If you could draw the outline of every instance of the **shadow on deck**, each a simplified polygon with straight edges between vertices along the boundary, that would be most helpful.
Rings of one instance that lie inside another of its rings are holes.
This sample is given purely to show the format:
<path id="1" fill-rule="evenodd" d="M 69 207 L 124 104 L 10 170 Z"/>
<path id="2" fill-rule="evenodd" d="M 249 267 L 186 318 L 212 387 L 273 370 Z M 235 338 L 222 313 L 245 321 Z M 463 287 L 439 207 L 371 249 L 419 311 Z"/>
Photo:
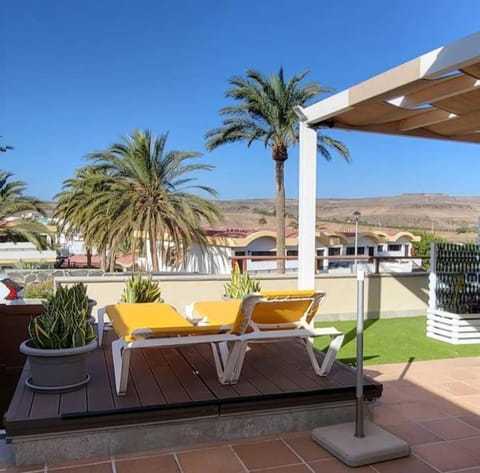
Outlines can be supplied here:
<path id="1" fill-rule="evenodd" d="M 355 371 L 339 362 L 335 363 L 328 377 L 315 376 L 302 344 L 295 342 L 253 344 L 248 352 L 239 383 L 234 385 L 221 385 L 218 381 L 210 348 L 207 344 L 176 349 L 133 349 L 127 395 L 120 397 L 115 394 L 111 347 L 112 332 L 107 332 L 103 347 L 92 352 L 89 361 L 91 380 L 88 385 L 78 390 L 62 394 L 34 393 L 23 384 L 29 376 L 28 363 L 24 368 L 4 421 L 8 441 L 14 444 L 17 464 L 32 463 L 130 452 L 141 450 L 247 437 L 290 431 L 303 430 L 353 419 L 353 408 L 355 396 Z M 381 396 L 382 385 L 366 377 L 364 387 L 365 399 L 373 400 Z M 318 353 L 319 360 L 324 354 Z"/>

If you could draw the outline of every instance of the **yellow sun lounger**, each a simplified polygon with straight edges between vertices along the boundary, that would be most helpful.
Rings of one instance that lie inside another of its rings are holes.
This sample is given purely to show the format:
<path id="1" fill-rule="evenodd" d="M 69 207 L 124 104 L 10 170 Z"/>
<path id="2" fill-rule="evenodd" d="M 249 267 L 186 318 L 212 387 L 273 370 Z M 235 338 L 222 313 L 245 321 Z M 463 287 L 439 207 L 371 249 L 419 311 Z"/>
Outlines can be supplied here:
<path id="1" fill-rule="evenodd" d="M 220 383 L 229 384 L 242 347 L 238 343 L 249 325 L 251 310 L 259 296 L 240 302 L 234 301 L 226 306 L 232 315 L 229 320 L 219 323 L 204 323 L 196 325 L 185 318 L 170 305 L 161 303 L 122 304 L 110 305 L 98 311 L 99 343 L 101 346 L 105 312 L 118 339 L 112 342 L 112 353 L 117 395 L 125 395 L 127 387 L 131 350 L 137 348 L 160 347 L 175 347 L 203 343 L 211 343 L 215 364 Z M 233 342 L 229 346 L 226 342 Z"/>
<path id="2" fill-rule="evenodd" d="M 319 305 L 325 297 L 325 293 L 314 291 L 307 291 L 298 290 L 292 291 L 263 292 L 259 294 L 252 294 L 243 299 L 242 304 L 251 297 L 255 299 L 250 315 L 249 325 L 245 334 L 238 343 L 234 369 L 229 374 L 228 382 L 233 383 L 238 381 L 249 343 L 278 341 L 298 339 L 304 343 L 309 359 L 316 374 L 320 376 L 326 376 L 330 372 L 338 352 L 343 342 L 344 334 L 333 327 L 323 328 L 314 328 L 314 321 Z M 231 323 L 234 318 L 236 310 L 230 301 L 199 301 L 186 308 L 187 316 L 213 324 Z M 331 338 L 330 344 L 321 366 L 319 364 L 313 347 L 312 338 L 326 336 Z"/>

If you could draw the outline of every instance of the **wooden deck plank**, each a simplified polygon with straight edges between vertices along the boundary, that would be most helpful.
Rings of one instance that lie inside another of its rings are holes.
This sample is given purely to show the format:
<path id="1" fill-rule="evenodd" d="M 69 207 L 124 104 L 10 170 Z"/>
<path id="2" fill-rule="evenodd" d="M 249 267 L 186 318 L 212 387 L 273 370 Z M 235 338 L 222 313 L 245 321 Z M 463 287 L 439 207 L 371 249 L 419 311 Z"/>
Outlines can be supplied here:
<path id="1" fill-rule="evenodd" d="M 250 349 L 247 353 L 247 358 L 245 362 L 253 365 L 264 377 L 272 382 L 282 392 L 297 391 L 301 390 L 301 386 L 290 377 L 286 375 L 285 368 L 280 361 L 271 351 L 271 344 L 261 343 L 263 344 L 253 344 L 250 345 Z"/>
<path id="2" fill-rule="evenodd" d="M 274 344 L 256 344 L 249 350 L 238 385 L 221 385 L 218 381 L 209 345 L 190 346 L 179 349 L 155 349 L 133 350 L 129 384 L 131 392 L 124 398 L 115 395 L 110 343 L 107 339 L 103 350 L 95 351 L 89 362 L 93 364 L 91 371 L 92 380 L 87 387 L 61 396 L 42 393 L 33 393 L 24 386 L 24 379 L 29 376 L 28 364 L 24 368 L 21 379 L 5 419 L 5 427 L 9 438 L 32 434 L 138 424 L 150 422 L 237 413 L 246 415 L 257 410 L 320 404 L 341 401 L 351 401 L 355 399 L 355 370 L 336 362 L 329 376 L 321 377 L 315 375 L 305 354 L 304 347 L 294 342 L 290 346 L 284 343 Z M 377 397 L 381 395 L 382 385 L 366 377 L 365 392 L 367 397 Z M 90 396 L 85 409 L 80 409 L 84 396 Z"/>
<path id="3" fill-rule="evenodd" d="M 5 418 L 11 419 L 13 422 L 17 420 L 22 420 L 29 417 L 34 394 L 31 390 L 26 387 L 25 382 L 30 376 L 30 369 L 29 362 L 27 361 L 21 374 L 9 406 L 5 414 Z"/>
<path id="4" fill-rule="evenodd" d="M 242 390 L 246 389 L 244 386 L 248 385 L 248 380 L 242 379 L 238 384 L 232 385 L 224 385 L 219 382 L 210 346 L 205 344 L 187 347 L 183 347 L 181 350 L 182 353 L 196 369 L 210 390 L 217 398 L 234 397 L 239 397 Z"/>
<path id="5" fill-rule="evenodd" d="M 103 348 L 98 348 L 89 354 L 88 367 L 91 379 L 87 386 L 87 411 L 102 411 L 112 409 L 114 406 L 114 401 L 112 395 L 112 391 L 107 371 L 107 365 L 105 361 L 105 354 Z M 80 412 L 80 410 L 75 412 Z"/>
<path id="6" fill-rule="evenodd" d="M 257 380 L 257 372 L 251 377 L 251 370 L 247 368 L 245 371 L 245 365 L 238 381 L 238 383 L 229 386 L 237 393 L 238 397 L 264 395 L 262 394 L 266 394 L 264 390 L 258 389 L 258 382 L 255 384 L 251 382 Z M 209 361 L 212 373 L 210 380 L 212 389 L 219 385 L 214 365 L 213 356 L 210 349 L 210 351 L 207 355 L 206 351 L 203 353 L 207 360 Z"/>
<path id="7" fill-rule="evenodd" d="M 69 414 L 73 412 L 84 412 L 88 410 L 87 403 L 87 387 L 85 386 L 80 389 L 65 393 L 62 394 L 60 398 L 59 411 L 59 416 Z"/>
<path id="8" fill-rule="evenodd" d="M 275 362 L 281 364 L 282 373 L 298 386 L 303 391 L 314 390 L 324 386 L 324 377 L 320 377 L 316 375 L 311 364 L 303 344 L 295 342 L 285 343 L 279 342 L 277 343 L 270 343 L 270 353 Z M 272 365 L 271 369 L 275 369 Z M 296 348 L 298 344 L 299 349 Z"/>
<path id="9" fill-rule="evenodd" d="M 150 367 L 149 362 L 145 355 L 145 350 L 133 350 L 131 360 L 131 380 L 135 385 L 140 404 L 143 406 L 166 404 L 166 400 L 159 386 L 158 385 Z"/>
<path id="10" fill-rule="evenodd" d="M 190 397 L 183 387 L 176 375 L 175 371 L 170 367 L 164 356 L 166 351 L 176 349 L 161 349 L 151 348 L 149 349 L 144 349 L 144 354 L 147 360 L 159 387 L 164 396 L 166 404 L 171 404 L 191 401 Z"/>
<path id="11" fill-rule="evenodd" d="M 30 418 L 35 419 L 52 418 L 56 418 L 60 417 L 59 411 L 60 401 L 60 394 L 48 393 L 35 393 L 32 403 L 30 414 Z"/>
<path id="12" fill-rule="evenodd" d="M 174 349 L 175 350 L 165 350 L 164 357 L 169 364 L 187 393 L 189 394 L 191 400 L 213 400 L 215 397 L 200 378 L 196 369 L 191 366 L 178 350 Z"/>

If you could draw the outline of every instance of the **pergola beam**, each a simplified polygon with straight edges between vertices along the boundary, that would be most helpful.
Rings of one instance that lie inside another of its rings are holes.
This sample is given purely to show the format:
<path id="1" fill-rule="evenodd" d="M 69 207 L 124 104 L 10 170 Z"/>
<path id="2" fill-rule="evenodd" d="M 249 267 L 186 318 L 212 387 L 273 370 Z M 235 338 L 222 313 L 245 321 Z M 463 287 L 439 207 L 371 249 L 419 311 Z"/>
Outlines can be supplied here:
<path id="1" fill-rule="evenodd" d="M 317 135 L 315 129 L 323 126 L 349 130 L 469 142 L 480 142 L 480 132 L 480 36 L 479 32 L 432 51 L 305 108 L 298 107 L 296 111 L 300 118 L 299 197 L 299 265 L 298 284 L 300 288 L 314 288 L 315 232 Z M 388 103 L 392 110 L 385 108 Z"/>

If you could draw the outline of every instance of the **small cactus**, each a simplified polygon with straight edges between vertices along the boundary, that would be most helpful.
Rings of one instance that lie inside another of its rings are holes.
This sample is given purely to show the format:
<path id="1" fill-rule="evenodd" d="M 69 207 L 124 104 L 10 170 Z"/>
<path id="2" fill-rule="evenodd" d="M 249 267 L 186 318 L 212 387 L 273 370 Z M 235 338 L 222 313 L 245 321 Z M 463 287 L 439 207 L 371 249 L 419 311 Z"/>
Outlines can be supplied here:
<path id="1" fill-rule="evenodd" d="M 241 272 L 237 262 L 231 274 L 231 278 L 230 282 L 225 285 L 225 296 L 229 298 L 236 299 L 240 299 L 250 293 L 254 292 L 258 292 L 261 290 L 259 281 L 250 278 L 249 274 L 246 272 Z"/>
<path id="2" fill-rule="evenodd" d="M 144 277 L 140 272 L 137 275 L 133 274 L 126 282 L 120 301 L 122 303 L 138 303 L 161 302 L 161 291 L 159 287 L 159 283 L 152 280 L 152 276 L 150 275 Z"/>

